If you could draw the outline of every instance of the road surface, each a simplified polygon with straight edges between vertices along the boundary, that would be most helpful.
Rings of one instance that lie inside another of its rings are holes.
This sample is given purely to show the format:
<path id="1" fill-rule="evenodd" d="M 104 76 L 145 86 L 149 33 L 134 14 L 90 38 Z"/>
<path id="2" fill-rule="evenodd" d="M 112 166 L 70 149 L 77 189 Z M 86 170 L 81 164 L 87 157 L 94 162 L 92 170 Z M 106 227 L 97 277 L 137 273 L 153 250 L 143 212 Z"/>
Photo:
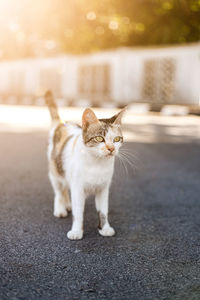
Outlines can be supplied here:
<path id="1" fill-rule="evenodd" d="M 64 219 L 57 219 L 52 215 L 53 193 L 47 175 L 46 149 L 47 145 L 47 131 L 37 128 L 33 130 L 15 130 L 2 123 L 0 134 L 0 225 L 0 299 L 29 299 L 111 299 L 162 300 L 166 299 L 195 300 L 200 299 L 200 175 L 200 146 L 197 134 L 200 128 L 198 117 L 191 128 L 179 119 L 179 125 L 163 124 L 161 116 L 158 123 L 158 119 L 136 124 L 126 124 L 126 130 L 133 133 L 133 139 L 128 141 L 124 146 L 131 154 L 131 162 L 135 167 L 129 166 L 127 172 L 117 160 L 116 169 L 110 193 L 110 221 L 116 232 L 116 237 L 104 238 L 97 234 L 98 221 L 93 199 L 89 198 L 86 206 L 84 239 L 80 241 L 69 241 L 65 236 L 71 225 L 71 216 Z"/>

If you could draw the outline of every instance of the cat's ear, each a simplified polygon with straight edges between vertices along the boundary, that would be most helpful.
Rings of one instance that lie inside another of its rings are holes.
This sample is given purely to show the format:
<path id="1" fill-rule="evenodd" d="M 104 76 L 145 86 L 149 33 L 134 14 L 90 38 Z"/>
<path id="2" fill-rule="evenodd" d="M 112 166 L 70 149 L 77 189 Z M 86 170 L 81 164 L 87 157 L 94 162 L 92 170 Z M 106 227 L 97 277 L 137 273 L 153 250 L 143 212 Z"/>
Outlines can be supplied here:
<path id="1" fill-rule="evenodd" d="M 84 110 L 82 117 L 82 125 L 83 129 L 85 129 L 89 126 L 93 124 L 95 124 L 99 122 L 99 121 L 96 116 L 94 112 L 89 108 L 88 108 Z"/>
<path id="2" fill-rule="evenodd" d="M 127 107 L 124 107 L 120 112 L 112 117 L 113 121 L 114 119 L 113 124 L 117 125 L 121 125 L 122 118 L 127 109 Z"/>

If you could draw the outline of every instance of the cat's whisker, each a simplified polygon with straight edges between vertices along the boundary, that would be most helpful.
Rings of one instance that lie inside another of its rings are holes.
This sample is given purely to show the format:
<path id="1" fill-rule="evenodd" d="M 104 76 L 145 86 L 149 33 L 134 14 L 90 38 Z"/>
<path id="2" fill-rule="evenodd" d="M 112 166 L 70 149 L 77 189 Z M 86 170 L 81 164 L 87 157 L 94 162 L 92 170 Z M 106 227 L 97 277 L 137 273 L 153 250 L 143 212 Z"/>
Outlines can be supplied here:
<path id="1" fill-rule="evenodd" d="M 119 154 L 117 157 L 118 158 L 120 163 L 120 168 L 122 166 L 124 169 L 127 175 L 128 175 L 128 170 L 126 165 L 122 158 L 122 156 L 121 158 Z"/>
<path id="2" fill-rule="evenodd" d="M 134 157 L 136 156 L 129 155 L 129 154 L 124 152 L 120 152 L 120 154 L 127 158 L 129 159 L 127 160 L 130 160 L 135 163 L 139 162 L 139 160 Z"/>
<path id="3" fill-rule="evenodd" d="M 119 155 L 118 157 L 120 162 L 120 164 L 121 162 L 126 172 L 126 174 L 128 174 L 130 169 L 129 167 L 131 167 L 131 170 L 135 170 L 136 168 L 131 162 L 126 159 L 128 158 L 121 156 L 123 155 Z"/>
<path id="4" fill-rule="evenodd" d="M 121 152 L 119 152 L 119 157 L 122 162 L 123 160 L 123 162 L 126 166 L 126 170 L 127 168 L 130 172 L 130 167 L 132 171 L 134 171 L 138 170 L 140 166 L 139 166 L 138 162 L 140 161 L 135 161 L 135 160 L 134 156 L 130 157 L 132 156 L 124 152 L 119 151 Z"/>
<path id="5" fill-rule="evenodd" d="M 127 164 L 128 165 L 132 167 L 134 169 L 138 168 L 137 167 L 134 163 L 129 160 L 128 159 L 127 157 L 123 156 L 122 157 Z"/>
<path id="6" fill-rule="evenodd" d="M 122 160 L 124 159 L 121 159 L 122 165 L 123 165 L 127 175 L 128 175 L 128 170 L 126 165 L 124 161 Z"/>
<path id="7" fill-rule="evenodd" d="M 130 156 L 139 161 L 139 159 L 136 155 L 136 154 L 133 153 L 126 149 L 122 149 L 124 148 L 120 149 L 120 153 L 124 153 Z"/>
<path id="8" fill-rule="evenodd" d="M 129 163 L 133 164 L 134 166 L 138 166 L 138 161 L 137 161 L 132 157 L 131 157 L 128 155 L 124 153 L 120 153 L 123 157 L 127 159 Z"/>
<path id="9" fill-rule="evenodd" d="M 120 149 L 120 154 L 124 156 L 136 166 L 137 168 L 142 167 L 142 164 L 140 159 L 135 155 L 131 152 L 126 149 Z"/>

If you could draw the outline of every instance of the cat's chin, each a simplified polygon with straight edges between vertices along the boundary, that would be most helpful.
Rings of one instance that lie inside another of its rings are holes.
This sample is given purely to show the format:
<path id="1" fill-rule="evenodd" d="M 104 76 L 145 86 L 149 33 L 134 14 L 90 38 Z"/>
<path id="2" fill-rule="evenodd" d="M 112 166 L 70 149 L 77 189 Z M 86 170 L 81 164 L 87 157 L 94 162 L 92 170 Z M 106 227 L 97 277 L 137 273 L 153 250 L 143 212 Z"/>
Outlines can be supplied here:
<path id="1" fill-rule="evenodd" d="M 116 154 L 101 154 L 103 155 L 95 154 L 97 155 L 93 155 L 98 159 L 103 159 L 101 160 L 110 159 L 108 160 L 113 159 L 114 159 L 115 155 Z"/>
<path id="2" fill-rule="evenodd" d="M 116 154 L 107 154 L 103 156 L 103 159 L 107 160 L 111 160 L 115 158 Z"/>
<path id="3" fill-rule="evenodd" d="M 109 153 L 110 154 L 106 154 L 105 157 L 110 158 L 115 157 L 115 154 Z"/>

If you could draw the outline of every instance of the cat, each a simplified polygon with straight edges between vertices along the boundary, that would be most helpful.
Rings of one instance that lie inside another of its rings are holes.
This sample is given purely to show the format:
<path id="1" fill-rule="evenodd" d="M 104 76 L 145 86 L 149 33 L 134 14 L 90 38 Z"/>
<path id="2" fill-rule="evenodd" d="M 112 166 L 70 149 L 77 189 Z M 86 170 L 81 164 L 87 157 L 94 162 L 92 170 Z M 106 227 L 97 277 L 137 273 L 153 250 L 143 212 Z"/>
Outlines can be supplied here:
<path id="1" fill-rule="evenodd" d="M 119 113 L 108 119 L 98 119 L 91 108 L 86 108 L 83 113 L 82 118 L 82 126 L 67 122 L 62 124 L 58 113 L 58 109 L 52 94 L 49 90 L 45 95 L 46 103 L 49 109 L 52 120 L 52 128 L 50 131 L 48 151 L 49 171 L 49 178 L 55 194 L 54 203 L 54 217 L 66 217 L 71 210 L 73 215 L 72 229 L 66 234 L 69 240 L 78 240 L 83 238 L 83 220 L 85 201 L 86 197 L 92 194 L 95 195 L 95 203 L 99 218 L 99 223 L 98 230 L 101 236 L 114 236 L 115 230 L 109 225 L 108 215 L 109 189 L 113 174 L 115 157 L 118 153 L 123 141 L 121 122 L 125 109 L 122 109 Z"/>

